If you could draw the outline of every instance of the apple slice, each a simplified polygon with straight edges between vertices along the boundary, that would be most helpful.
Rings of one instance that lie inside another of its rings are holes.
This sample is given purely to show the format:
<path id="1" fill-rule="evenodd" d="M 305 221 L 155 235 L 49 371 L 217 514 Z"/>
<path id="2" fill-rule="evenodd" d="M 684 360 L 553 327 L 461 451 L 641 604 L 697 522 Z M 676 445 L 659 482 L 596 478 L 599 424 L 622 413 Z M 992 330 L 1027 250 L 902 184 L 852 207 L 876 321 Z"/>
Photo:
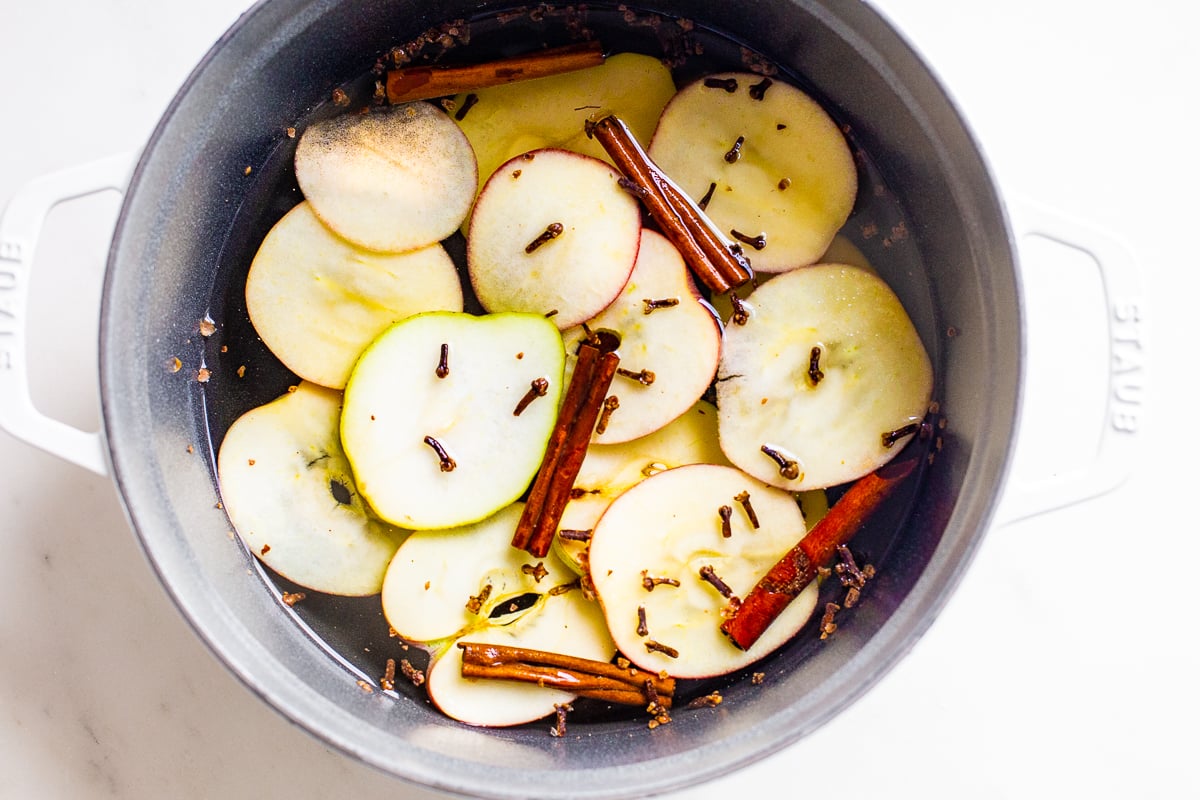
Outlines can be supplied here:
<path id="1" fill-rule="evenodd" d="M 717 408 L 703 399 L 683 414 L 662 428 L 646 436 L 620 444 L 591 444 L 575 482 L 573 491 L 562 516 L 558 531 L 591 532 L 609 504 L 626 490 L 650 476 L 674 467 L 695 463 L 729 464 L 717 441 Z M 556 555 L 580 574 L 586 573 L 586 540 L 581 533 L 556 535 L 553 546 Z"/>
<path id="2" fill-rule="evenodd" d="M 621 371 L 614 379 L 612 390 L 619 404 L 603 428 L 593 435 L 593 442 L 609 444 L 632 440 L 657 430 L 686 411 L 705 393 L 715 374 L 721 351 L 721 329 L 712 307 L 703 301 L 679 252 L 661 234 L 645 229 L 634 269 L 619 296 L 604 310 L 586 323 L 587 331 L 616 333 L 620 340 Z M 563 332 L 567 353 L 574 353 L 588 335 L 583 326 Z M 575 361 L 568 357 L 568 372 Z"/>
<path id="3" fill-rule="evenodd" d="M 467 261 L 472 286 L 483 307 L 489 311 L 522 311 L 551 315 L 561 331 L 595 316 L 616 297 L 630 276 L 638 251 L 641 229 L 640 207 L 634 197 L 619 187 L 620 174 L 611 166 L 597 159 L 562 150 L 547 149 L 528 152 L 505 163 L 485 184 L 476 202 L 467 239 Z"/>
<path id="4" fill-rule="evenodd" d="M 738 649 L 719 630 L 729 600 L 720 586 L 736 597 L 744 597 L 770 568 L 807 530 L 800 509 L 791 494 L 768 486 L 731 467 L 701 464 L 678 467 L 655 475 L 630 488 L 608 507 L 593 533 L 589 556 L 589 571 L 611 633 L 621 653 L 639 667 L 681 678 L 701 678 L 729 673 L 755 662 L 791 638 L 810 616 L 818 598 L 815 583 L 804 591 L 749 650 Z M 729 536 L 724 535 L 722 511 L 727 510 Z M 759 525 L 753 527 L 750 509 Z"/>
<path id="5" fill-rule="evenodd" d="M 850 149 L 837 125 L 817 102 L 792 85 L 756 74 L 732 72 L 713 75 L 684 86 L 664 109 L 649 149 L 649 156 L 692 198 L 703 202 L 707 214 L 723 232 L 746 243 L 746 251 L 756 272 L 780 272 L 817 261 L 852 211 L 857 191 L 857 171 Z"/>
<path id="6" fill-rule="evenodd" d="M 245 546 L 266 565 L 293 582 L 313 590 L 340 595 L 361 596 L 379 593 L 388 563 L 407 533 L 378 519 L 359 494 L 337 435 L 342 393 L 302 381 L 292 392 L 242 415 L 227 431 L 218 455 L 218 477 L 224 508 Z"/>
<path id="7" fill-rule="evenodd" d="M 390 325 L 414 313 L 433 310 L 462 311 L 462 288 L 453 262 L 440 243 L 397 255 L 364 250 L 333 234 L 314 214 L 308 201 L 299 203 L 270 230 L 253 259 L 246 283 L 247 311 L 258 335 L 282 363 L 303 379 L 341 390 L 361 351 Z"/>
<path id="8" fill-rule="evenodd" d="M 295 153 L 295 175 L 305 197 L 310 201 L 317 216 L 337 234 L 366 249 L 393 252 L 412 250 L 443 240 L 459 228 L 470 207 L 478 185 L 475 157 L 469 142 L 454 122 L 439 108 L 423 101 L 357 113 L 345 114 L 314 123 L 302 135 Z"/>
<path id="9" fill-rule="evenodd" d="M 576 576 L 552 555 L 539 560 L 509 545 L 524 505 L 517 502 L 479 523 L 453 530 L 414 533 L 396 553 L 387 572 L 381 599 L 386 619 L 403 640 L 428 646 L 433 655 L 426 683 L 432 701 L 449 716 L 476 725 L 515 725 L 542 717 L 554 711 L 554 704 L 572 701 L 574 694 L 511 682 L 461 678 L 460 640 L 535 648 L 606 661 L 616 652 L 598 605 L 584 597 Z"/>
<path id="10" fill-rule="evenodd" d="M 585 134 L 585 122 L 599 110 L 618 114 L 642 141 L 649 141 L 662 109 L 676 91 L 669 69 L 658 58 L 634 53 L 619 53 L 608 57 L 603 65 L 569 73 L 481 89 L 455 97 L 455 118 L 475 150 L 481 179 L 485 181 L 503 162 L 530 150 L 552 147 L 566 149 L 608 161 L 604 148 Z"/>
<path id="11" fill-rule="evenodd" d="M 746 301 L 750 314 L 746 325 L 729 325 L 716 388 L 721 446 L 731 462 L 767 483 L 796 492 L 850 482 L 883 465 L 900 451 L 928 410 L 933 384 L 931 363 L 918 334 L 896 295 L 877 274 L 846 265 L 814 265 L 778 276 L 758 287 Z"/>
<path id="12" fill-rule="evenodd" d="M 557 415 L 564 361 L 562 341 L 555 326 L 541 315 L 510 313 L 478 317 L 455 312 L 432 312 L 411 316 L 388 329 L 363 352 L 347 383 L 341 430 L 344 447 L 363 495 L 382 518 L 409 529 L 447 528 L 480 520 L 519 498 L 537 471 Z"/>

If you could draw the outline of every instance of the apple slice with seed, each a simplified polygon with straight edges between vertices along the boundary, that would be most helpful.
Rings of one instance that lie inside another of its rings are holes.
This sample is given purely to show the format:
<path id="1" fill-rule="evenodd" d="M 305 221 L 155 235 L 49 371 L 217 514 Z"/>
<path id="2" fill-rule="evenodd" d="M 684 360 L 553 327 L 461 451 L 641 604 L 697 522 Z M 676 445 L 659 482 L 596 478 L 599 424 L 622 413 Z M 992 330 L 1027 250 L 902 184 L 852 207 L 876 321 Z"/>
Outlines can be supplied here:
<path id="1" fill-rule="evenodd" d="M 721 349 L 721 329 L 712 307 L 703 301 L 679 252 L 661 234 L 645 229 L 634 269 L 617 299 L 583 326 L 563 332 L 568 354 L 572 354 L 590 333 L 616 334 L 621 366 L 611 388 L 618 404 L 603 426 L 598 428 L 592 440 L 603 445 L 629 441 L 658 430 L 693 406 L 709 387 L 716 371 Z M 574 361 L 568 356 L 568 372 Z"/>
<path id="2" fill-rule="evenodd" d="M 815 583 L 798 596 L 750 650 L 739 650 L 719 630 L 732 597 L 744 597 L 766 571 L 804 535 L 806 527 L 799 507 L 791 494 L 768 486 L 732 467 L 702 464 L 683 466 L 654 475 L 632 487 L 610 504 L 595 529 L 589 551 L 589 571 L 611 633 L 621 653 L 640 668 L 682 678 L 700 678 L 729 673 L 755 662 L 789 640 L 811 615 L 817 596 Z"/>
<path id="3" fill-rule="evenodd" d="M 750 313 L 746 324 L 728 326 L 716 387 L 721 447 L 733 464 L 766 482 L 794 492 L 848 483 L 878 468 L 898 454 L 927 412 L 933 388 L 932 364 L 917 332 L 895 293 L 877 274 L 854 266 L 826 264 L 812 266 L 779 275 L 758 287 L 745 301 Z"/>
<path id="4" fill-rule="evenodd" d="M 301 202 L 272 227 L 253 259 L 246 283 L 246 308 L 257 333 L 275 356 L 300 377 L 327 387 L 341 389 L 361 351 L 390 325 L 416 312 L 437 310 L 462 311 L 463 291 L 453 262 L 440 243 L 399 254 L 366 251 L 335 235 L 314 214 L 309 202 Z"/>
<path id="5" fill-rule="evenodd" d="M 709 76 L 683 87 L 664 109 L 649 149 L 649 155 L 682 190 L 703 205 L 708 215 L 725 234 L 741 241 L 756 272 L 779 272 L 816 262 L 852 211 L 857 191 L 857 169 L 845 137 L 824 109 L 804 92 L 777 79 L 749 73 L 730 72 Z"/>
<path id="6" fill-rule="evenodd" d="M 316 122 L 302 134 L 295 153 L 295 174 L 301 189 L 319 218 L 337 234 L 366 249 L 393 252 L 412 250 L 443 240 L 459 228 L 471 205 L 478 182 L 473 150 L 460 129 L 441 109 L 423 101 L 343 115 Z"/>
<path id="7" fill-rule="evenodd" d="M 407 533 L 378 519 L 359 493 L 337 435 L 342 393 L 301 381 L 294 391 L 244 414 L 227 430 L 218 455 L 218 473 L 223 505 L 241 540 L 263 563 L 291 581 L 313 590 L 340 595 L 361 596 L 379 593 L 388 563 Z"/>
<path id="8" fill-rule="evenodd" d="M 561 331 L 595 316 L 617 296 L 630 276 L 639 248 L 641 220 L 638 202 L 617 184 L 621 176 L 613 167 L 597 159 L 563 150 L 546 149 L 528 152 L 505 163 L 485 184 L 476 202 L 467 238 L 467 261 L 471 283 L 483 307 L 489 311 L 519 311 L 550 315 Z"/>
<path id="9" fill-rule="evenodd" d="M 416 532 L 396 553 L 388 569 L 381 596 L 385 618 L 403 640 L 429 647 L 432 657 L 426 684 L 431 699 L 446 715 L 471 724 L 497 726 L 521 724 L 553 713 L 555 703 L 570 702 L 575 695 L 563 691 L 501 681 L 462 678 L 459 640 L 519 646 L 608 661 L 616 651 L 597 603 L 584 597 L 576 575 L 551 554 L 540 560 L 509 545 L 523 506 L 517 502 L 481 522 L 453 530 Z"/>
<path id="10" fill-rule="evenodd" d="M 431 312 L 411 316 L 388 329 L 363 352 L 347 383 L 341 430 L 343 443 L 361 492 L 381 517 L 408 529 L 448 528 L 478 521 L 519 498 L 537 471 L 557 415 L 564 363 L 562 340 L 555 326 L 541 315 L 514 313 L 479 316 L 450 312 Z"/>

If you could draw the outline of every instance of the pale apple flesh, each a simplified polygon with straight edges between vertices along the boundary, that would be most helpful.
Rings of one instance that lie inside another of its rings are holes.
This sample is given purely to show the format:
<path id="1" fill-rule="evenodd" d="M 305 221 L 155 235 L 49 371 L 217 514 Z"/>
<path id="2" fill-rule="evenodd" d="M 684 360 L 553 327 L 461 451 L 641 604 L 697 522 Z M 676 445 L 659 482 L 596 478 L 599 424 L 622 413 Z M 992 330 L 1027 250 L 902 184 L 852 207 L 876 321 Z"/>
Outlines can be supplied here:
<path id="1" fill-rule="evenodd" d="M 896 295 L 876 273 L 846 265 L 814 265 L 778 276 L 758 287 L 745 301 L 750 313 L 746 324 L 728 326 L 717 384 L 721 447 L 733 464 L 767 483 L 795 492 L 849 483 L 883 465 L 903 449 L 928 410 L 933 387 L 932 365 L 919 335 Z"/>
<path id="2" fill-rule="evenodd" d="M 306 200 L 293 208 L 270 230 L 254 257 L 246 282 L 246 309 L 258 335 L 277 358 L 299 377 L 327 387 L 342 389 L 361 351 L 390 325 L 417 312 L 436 310 L 461 311 L 463 306 L 462 288 L 454 263 L 439 242 L 401 254 L 382 253 L 361 249 L 331 232 L 316 216 Z"/>
<path id="3" fill-rule="evenodd" d="M 361 596 L 379 593 L 388 564 L 407 533 L 377 518 L 359 492 L 339 441 L 338 428 L 342 393 L 302 381 L 294 391 L 244 414 L 227 430 L 218 455 L 218 472 L 223 506 L 246 548 L 270 568 L 302 587 L 331 594 Z"/>
<path id="4" fill-rule="evenodd" d="M 427 645 L 432 655 L 426 685 L 431 699 L 446 715 L 471 724 L 497 726 L 521 724 L 553 713 L 555 703 L 569 702 L 575 695 L 566 692 L 511 682 L 462 678 L 459 641 L 494 643 L 559 652 L 607 662 L 616 650 L 597 604 L 584 597 L 575 574 L 552 555 L 538 560 L 509 545 L 523 506 L 517 502 L 479 523 L 448 531 L 415 532 L 396 553 L 388 569 L 382 592 L 383 610 L 389 624 L 406 642 Z"/>
<path id="5" fill-rule="evenodd" d="M 476 316 L 446 312 L 432 312 L 413 316 L 394 325 L 369 346 L 358 361 L 347 384 L 341 429 L 344 446 L 362 493 L 381 517 L 409 529 L 449 528 L 478 521 L 519 498 L 536 472 L 557 417 L 565 354 L 555 325 L 540 315 L 511 313 Z M 518 414 L 516 409 L 533 392 Z"/>
<path id="6" fill-rule="evenodd" d="M 319 218 L 340 236 L 365 249 L 400 253 L 441 241 L 458 229 L 470 208 L 478 183 L 475 157 L 470 144 L 455 123 L 439 108 L 424 101 L 344 115 L 316 122 L 302 134 L 295 153 L 295 174 L 301 190 Z"/>
<path id="7" fill-rule="evenodd" d="M 572 355 L 591 333 L 610 332 L 621 340 L 617 349 L 623 371 L 615 378 L 611 392 L 619 404 L 602 430 L 598 428 L 593 437 L 594 443 L 609 444 L 629 441 L 658 430 L 693 406 L 709 387 L 715 375 L 721 351 L 721 328 L 710 305 L 703 301 L 678 250 L 663 235 L 645 229 L 632 274 L 616 299 L 583 326 L 563 332 L 567 352 Z M 575 361 L 568 355 L 568 373 Z"/>
<path id="8" fill-rule="evenodd" d="M 596 159 L 563 150 L 547 149 L 530 152 L 504 163 L 485 184 L 476 202 L 467 239 L 467 265 L 472 286 L 482 306 L 490 312 L 519 311 L 549 315 L 561 331 L 595 316 L 618 295 L 632 272 L 640 244 L 641 220 L 638 202 L 617 184 L 621 176 L 612 166 Z"/>
<path id="9" fill-rule="evenodd" d="M 640 668 L 681 678 L 703 678 L 733 672 L 766 656 L 794 636 L 810 616 L 816 604 L 817 588 L 814 582 L 798 596 L 750 650 L 737 649 L 719 630 L 732 599 L 703 575 L 708 569 L 737 599 L 745 596 L 768 570 L 806 531 L 804 519 L 793 495 L 762 483 L 732 467 L 701 464 L 674 468 L 641 481 L 612 502 L 599 521 L 592 537 L 588 558 L 591 578 L 613 637 L 621 653 Z M 741 498 L 749 502 L 760 527 L 755 528 Z M 728 509 L 727 537 L 721 509 Z"/>
<path id="10" fill-rule="evenodd" d="M 816 262 L 850 215 L 857 193 L 857 169 L 847 141 L 838 126 L 818 103 L 796 87 L 760 75 L 734 72 L 712 75 L 683 87 L 664 109 L 649 149 L 650 158 L 693 199 L 704 204 L 706 213 L 724 234 L 741 241 L 756 272 L 780 272 Z"/>

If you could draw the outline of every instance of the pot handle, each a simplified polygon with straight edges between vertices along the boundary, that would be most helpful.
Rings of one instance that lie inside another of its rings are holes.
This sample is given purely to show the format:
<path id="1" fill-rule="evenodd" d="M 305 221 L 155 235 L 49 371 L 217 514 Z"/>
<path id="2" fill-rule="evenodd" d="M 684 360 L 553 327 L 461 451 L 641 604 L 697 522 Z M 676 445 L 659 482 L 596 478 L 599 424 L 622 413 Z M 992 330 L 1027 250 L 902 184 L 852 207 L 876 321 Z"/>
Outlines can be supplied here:
<path id="1" fill-rule="evenodd" d="M 17 191 L 0 216 L 0 427 L 15 437 L 68 461 L 102 475 L 109 473 L 103 433 L 83 431 L 40 413 L 32 402 L 27 369 L 26 314 L 30 273 L 40 231 L 49 212 L 60 203 L 107 190 L 124 192 L 136 161 L 136 154 L 129 153 L 112 156 L 33 179 Z"/>
<path id="2" fill-rule="evenodd" d="M 1086 464 L 1035 481 L 1016 474 L 1010 479 L 997 514 L 998 524 L 1006 524 L 1088 500 L 1118 488 L 1134 473 L 1142 446 L 1142 430 L 1145 420 L 1147 310 L 1143 292 L 1141 271 L 1132 253 L 1110 234 L 1024 199 L 1009 206 L 1018 241 L 1037 236 L 1090 255 L 1098 268 L 1105 304 L 1108 352 L 1107 392 L 1103 421 L 1092 457 Z M 1026 404 L 1021 413 L 1028 414 L 1032 411 Z"/>

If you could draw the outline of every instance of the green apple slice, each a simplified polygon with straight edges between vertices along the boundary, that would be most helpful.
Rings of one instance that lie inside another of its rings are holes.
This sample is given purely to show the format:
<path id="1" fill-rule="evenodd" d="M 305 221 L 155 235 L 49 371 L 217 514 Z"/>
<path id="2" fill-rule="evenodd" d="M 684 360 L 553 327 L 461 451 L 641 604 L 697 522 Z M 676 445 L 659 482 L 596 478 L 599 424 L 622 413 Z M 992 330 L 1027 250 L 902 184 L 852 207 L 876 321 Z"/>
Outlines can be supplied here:
<path id="1" fill-rule="evenodd" d="M 933 383 L 932 367 L 920 337 L 896 295 L 882 279 L 870 271 L 846 265 L 815 265 L 780 275 L 758 287 L 746 301 L 751 314 L 746 324 L 728 326 L 717 384 L 721 447 L 733 464 L 766 482 L 795 492 L 850 482 L 883 465 L 901 450 L 909 435 L 897 435 L 890 445 L 887 436 L 923 419 L 929 405 Z"/>
<path id="2" fill-rule="evenodd" d="M 619 174 L 614 167 L 594 158 L 562 150 L 535 150 L 507 162 L 486 182 L 476 202 L 467 239 L 467 261 L 471 283 L 483 307 L 489 311 L 522 311 L 552 315 L 560 331 L 594 317 L 618 295 L 629 277 L 637 257 L 641 230 L 639 203 L 618 185 Z"/>
<path id="3" fill-rule="evenodd" d="M 482 180 L 486 180 L 505 161 L 531 150 L 552 147 L 570 150 L 608 161 L 608 155 L 599 144 L 585 134 L 585 122 L 599 111 L 618 114 L 642 141 L 648 141 L 663 108 L 676 90 L 670 72 L 660 59 L 640 54 L 620 53 L 608 57 L 603 65 L 575 72 L 481 89 L 455 97 L 455 118 L 475 150 Z"/>
<path id="4" fill-rule="evenodd" d="M 747 241 L 746 252 L 756 272 L 779 272 L 816 262 L 851 213 L 857 192 L 857 171 L 850 149 L 837 125 L 814 99 L 789 84 L 759 75 L 733 72 L 710 76 L 683 87 L 664 109 L 649 149 L 649 155 L 692 199 L 708 198 L 705 211 L 725 234 Z M 748 243 L 762 235 L 762 248 Z"/>
<path id="5" fill-rule="evenodd" d="M 443 240 L 459 228 L 474 198 L 478 182 L 474 152 L 459 127 L 440 109 L 425 101 L 346 114 L 316 122 L 302 134 L 295 153 L 295 177 L 318 217 L 337 234 L 366 249 L 393 252 L 412 250 Z"/>
<path id="6" fill-rule="evenodd" d="M 243 543 L 263 563 L 291 581 L 316 591 L 340 595 L 361 596 L 379 593 L 388 563 L 407 533 L 378 519 L 359 494 L 337 435 L 342 393 L 302 381 L 292 392 L 242 415 L 227 431 L 218 455 L 218 474 L 223 506 Z"/>
<path id="7" fill-rule="evenodd" d="M 389 566 L 381 597 L 384 613 L 391 627 L 406 641 L 427 645 L 433 654 L 426 685 L 431 699 L 445 714 L 467 723 L 492 726 L 521 724 L 551 714 L 555 703 L 569 702 L 575 695 L 561 691 L 508 682 L 461 678 L 460 641 L 507 644 L 608 661 L 616 651 L 597 603 L 584 598 L 577 576 L 552 555 L 537 560 L 510 544 L 524 504 L 516 503 L 479 523 L 448 531 L 414 533 L 398 551 Z"/>
<path id="8" fill-rule="evenodd" d="M 344 447 L 363 495 L 381 517 L 408 529 L 449 528 L 480 520 L 519 498 L 538 469 L 557 414 L 565 358 L 561 338 L 553 324 L 540 315 L 509 313 L 477 317 L 462 313 L 432 312 L 411 316 L 388 329 L 363 352 L 347 383 L 341 430 Z M 515 413 L 536 382 L 541 392 Z"/>
<path id="9" fill-rule="evenodd" d="M 792 495 L 766 485 L 731 467 L 703 464 L 678 467 L 655 475 L 630 488 L 608 507 L 593 533 L 589 556 L 590 575 L 618 649 L 636 666 L 680 678 L 701 678 L 729 673 L 755 662 L 791 638 L 811 615 L 818 594 L 815 583 L 798 596 L 753 647 L 743 652 L 719 631 L 729 601 L 715 584 L 701 576 L 706 567 L 737 597 L 744 597 L 770 568 L 807 531 L 801 511 Z M 729 537 L 723 534 L 721 506 L 729 508 Z M 744 492 L 758 522 L 756 529 L 740 499 Z"/>
<path id="10" fill-rule="evenodd" d="M 396 255 L 365 250 L 335 235 L 315 216 L 309 203 L 303 201 L 281 218 L 266 236 L 254 258 L 246 282 L 246 308 L 255 329 L 266 345 L 288 368 L 302 378 L 327 387 L 341 389 L 361 351 L 390 325 L 416 312 L 437 310 L 462 311 L 462 288 L 453 262 L 440 243 Z"/>
<path id="11" fill-rule="evenodd" d="M 706 392 L 716 372 L 721 349 L 721 327 L 711 307 L 703 301 L 679 252 L 664 236 L 645 229 L 632 274 L 616 299 L 586 323 L 587 330 L 614 332 L 619 338 L 620 373 L 614 378 L 611 392 L 620 402 L 601 433 L 598 427 L 592 442 L 609 444 L 632 440 L 658 430 L 692 406 Z M 567 353 L 574 353 L 588 335 L 582 325 L 563 333 Z M 568 358 L 568 372 L 575 360 Z"/>
<path id="12" fill-rule="evenodd" d="M 571 497 L 564 510 L 559 530 L 591 532 L 610 503 L 629 488 L 650 476 L 674 467 L 696 463 L 729 464 L 717 441 L 717 409 L 711 404 L 702 400 L 666 426 L 644 437 L 614 445 L 594 444 L 590 445 L 575 482 Z M 586 540 L 556 535 L 553 544 L 555 554 L 580 574 L 586 572 Z"/>

